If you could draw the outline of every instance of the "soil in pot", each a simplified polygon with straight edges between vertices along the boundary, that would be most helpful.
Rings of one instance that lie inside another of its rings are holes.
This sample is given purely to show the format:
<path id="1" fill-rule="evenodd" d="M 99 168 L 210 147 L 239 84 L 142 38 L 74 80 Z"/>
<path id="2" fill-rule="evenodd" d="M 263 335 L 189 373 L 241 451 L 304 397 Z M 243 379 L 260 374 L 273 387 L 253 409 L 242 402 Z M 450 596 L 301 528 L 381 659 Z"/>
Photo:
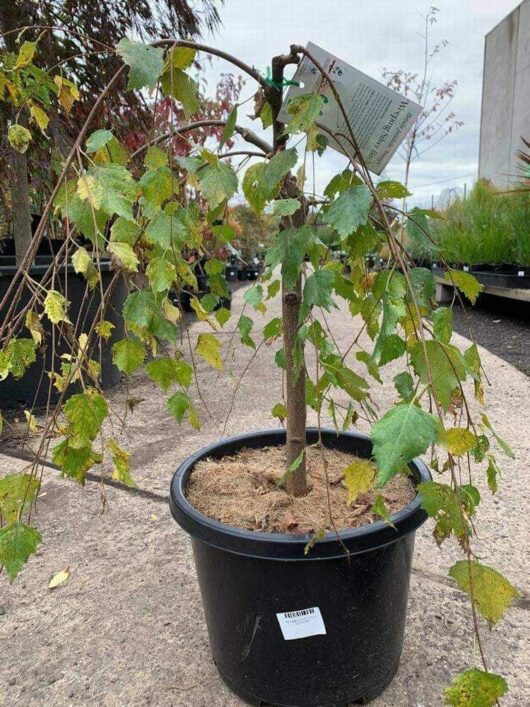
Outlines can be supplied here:
<path id="1" fill-rule="evenodd" d="M 334 533 L 333 523 L 337 530 L 356 527 L 381 519 L 373 511 L 376 494 L 371 490 L 360 494 L 350 506 L 343 471 L 351 464 L 367 466 L 370 462 L 341 451 L 312 446 L 307 449 L 307 467 L 311 491 L 304 497 L 291 497 L 279 484 L 286 468 L 285 446 L 257 448 L 244 448 L 232 456 L 202 460 L 195 467 L 187 487 L 187 498 L 194 508 L 209 517 L 234 527 L 258 531 L 304 534 L 325 530 Z M 407 477 L 399 475 L 393 478 L 380 492 L 390 513 L 396 513 L 407 505 L 415 496 L 414 486 Z M 332 525 L 328 500 L 331 505 Z"/>

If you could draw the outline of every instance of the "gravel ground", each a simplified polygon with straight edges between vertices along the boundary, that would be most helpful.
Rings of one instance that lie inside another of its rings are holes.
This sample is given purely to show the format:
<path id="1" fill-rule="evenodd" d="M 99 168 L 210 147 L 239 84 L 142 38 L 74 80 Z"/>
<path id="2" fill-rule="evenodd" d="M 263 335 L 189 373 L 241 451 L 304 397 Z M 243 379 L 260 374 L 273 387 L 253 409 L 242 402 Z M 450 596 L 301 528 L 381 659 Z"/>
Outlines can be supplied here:
<path id="1" fill-rule="evenodd" d="M 483 295 L 475 307 L 469 307 L 464 311 L 460 306 L 455 306 L 454 311 L 453 327 L 455 331 L 467 337 L 470 328 L 476 342 L 500 358 L 506 361 L 530 377 L 530 303 L 491 296 Z"/>

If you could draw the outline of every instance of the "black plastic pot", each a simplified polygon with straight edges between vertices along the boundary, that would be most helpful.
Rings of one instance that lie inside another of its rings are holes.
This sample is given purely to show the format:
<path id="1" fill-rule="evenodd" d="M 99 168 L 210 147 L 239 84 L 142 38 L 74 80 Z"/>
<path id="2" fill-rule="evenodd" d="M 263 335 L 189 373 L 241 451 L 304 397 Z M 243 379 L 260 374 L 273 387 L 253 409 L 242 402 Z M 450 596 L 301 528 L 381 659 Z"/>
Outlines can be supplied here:
<path id="1" fill-rule="evenodd" d="M 71 351 L 62 337 L 56 336 L 55 356 L 52 355 L 52 326 L 46 316 L 41 319 L 44 330 L 44 336 L 47 344 L 44 355 L 38 352 L 36 361 L 30 365 L 23 377 L 17 381 L 10 375 L 0 383 L 0 407 L 7 408 L 47 404 L 50 381 L 47 374 L 53 370 L 61 372 L 61 355 Z M 70 319 L 76 327 L 75 332 L 76 336 L 89 331 L 98 312 L 101 299 L 100 286 L 90 290 L 83 276 L 76 274 L 70 264 L 58 270 L 53 288 L 64 294 L 70 303 L 68 312 Z M 119 383 L 121 374 L 112 361 L 112 345 L 124 337 L 124 324 L 122 314 L 123 304 L 127 295 L 127 287 L 122 277 L 115 284 L 104 312 L 104 318 L 114 325 L 110 339 L 100 348 L 95 348 L 90 355 L 101 364 L 100 382 L 103 388 L 108 388 Z M 17 270 L 16 266 L 7 264 L 6 256 L 0 264 L 0 300 L 2 300 Z M 29 273 L 34 280 L 39 281 L 49 268 L 50 257 L 39 256 L 40 262 L 30 268 Z M 101 261 L 99 265 L 102 287 L 106 291 L 115 275 L 108 261 Z M 15 314 L 29 301 L 31 294 L 29 289 L 25 288 L 19 300 Z M 60 393 L 52 387 L 50 397 L 50 404 L 58 401 Z M 23 328 L 21 336 L 30 338 L 30 333 Z M 6 310 L 0 312 L 0 323 L 4 320 Z M 75 385 L 68 389 L 67 396 L 75 391 Z"/>
<path id="2" fill-rule="evenodd" d="M 237 280 L 237 269 L 235 266 L 231 265 L 227 265 L 225 269 L 225 276 L 227 281 L 232 282 Z"/>
<path id="3" fill-rule="evenodd" d="M 193 508 L 185 497 L 186 485 L 196 463 L 203 458 L 228 456 L 245 447 L 261 448 L 285 443 L 285 430 L 269 430 L 241 435 L 212 445 L 189 457 L 175 473 L 171 485 L 170 506 L 173 517 L 190 534 L 206 618 L 213 658 L 223 679 L 234 692 L 251 703 L 299 707 L 319 707 L 344 706 L 356 701 L 369 701 L 385 689 L 397 670 L 402 648 L 415 531 L 427 518 L 417 498 L 391 518 L 395 528 L 382 521 L 341 532 L 340 536 L 350 555 L 334 534 L 328 534 L 305 555 L 304 550 L 310 536 L 254 532 L 235 528 L 206 517 Z M 368 458 L 371 454 L 371 442 L 365 435 L 322 430 L 325 446 Z M 410 466 L 414 483 L 430 480 L 429 470 L 421 460 L 415 460 Z M 299 638 L 285 638 L 279 621 L 290 622 L 289 631 L 321 632 Z M 317 429 L 307 429 L 307 443 L 317 442 Z M 317 626 L 320 614 L 324 628 Z"/>

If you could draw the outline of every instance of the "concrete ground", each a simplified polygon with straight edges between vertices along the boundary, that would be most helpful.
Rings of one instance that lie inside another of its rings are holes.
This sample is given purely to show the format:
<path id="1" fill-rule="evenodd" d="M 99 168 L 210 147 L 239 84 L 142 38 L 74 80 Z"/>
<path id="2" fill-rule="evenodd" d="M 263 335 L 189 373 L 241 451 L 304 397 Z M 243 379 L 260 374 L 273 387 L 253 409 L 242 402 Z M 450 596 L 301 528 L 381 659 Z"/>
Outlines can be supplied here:
<path id="1" fill-rule="evenodd" d="M 133 454 L 133 469 L 140 491 L 132 492 L 88 482 L 83 490 L 47 468 L 35 518 L 44 539 L 39 551 L 12 586 L 0 577 L 0 705 L 71 705 L 233 707 L 244 704 L 223 685 L 211 659 L 189 541 L 170 516 L 166 498 L 171 477 L 180 460 L 221 436 L 238 378 L 237 374 L 251 360 L 251 350 L 238 345 L 232 329 L 223 335 L 227 363 L 222 376 L 199 362 L 202 397 L 211 413 L 196 395 L 204 426 L 200 434 L 177 426 L 165 412 L 158 389 L 143 375 L 135 376 L 129 387 L 129 396 L 143 400 L 129 418 L 126 432 L 113 431 Z M 512 690 L 503 705 L 530 705 L 529 602 L 527 592 L 530 495 L 528 483 L 530 379 L 510 365 L 482 349 L 483 362 L 492 384 L 488 392 L 491 422 L 516 451 L 516 461 L 501 458 L 502 478 L 499 493 L 493 499 L 481 481 L 483 501 L 479 510 L 477 550 L 484 561 L 504 571 L 521 592 L 521 597 L 492 633 L 484 627 L 485 645 L 492 669 L 506 676 Z M 460 554 L 452 542 L 439 549 L 433 541 L 430 521 L 418 532 L 404 650 L 398 674 L 384 694 L 373 702 L 374 707 L 435 707 L 442 704 L 443 689 L 455 674 L 477 661 L 470 630 L 470 604 L 447 576 L 447 569 Z M 263 346 L 252 360 L 238 389 L 225 435 L 277 425 L 268 412 L 281 396 L 281 377 L 273 362 L 271 347 Z M 328 315 L 340 350 L 345 350 L 357 327 L 340 310 Z M 383 410 L 394 398 L 391 363 L 383 386 L 376 385 L 375 398 Z M 51 592 L 46 585 L 53 573 L 69 567 L 69 582 Z M 23 468 L 24 461 L 2 454 L 0 468 L 2 475 Z M 110 394 L 116 409 L 123 409 L 127 394 L 124 384 Z M 232 303 L 235 316 L 242 309 L 243 290 L 237 292 Z M 194 322 L 190 330 L 192 341 L 208 325 Z M 261 325 L 274 315 L 275 304 L 262 321 L 259 315 L 252 315 Z"/>

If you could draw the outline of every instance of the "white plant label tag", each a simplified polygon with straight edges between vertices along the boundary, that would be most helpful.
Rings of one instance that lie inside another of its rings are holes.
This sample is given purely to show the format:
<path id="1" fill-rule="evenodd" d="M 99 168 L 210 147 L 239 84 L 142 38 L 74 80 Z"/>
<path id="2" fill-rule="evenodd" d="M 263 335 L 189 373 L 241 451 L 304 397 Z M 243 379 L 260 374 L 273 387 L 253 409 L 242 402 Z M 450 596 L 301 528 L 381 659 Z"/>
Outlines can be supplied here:
<path id="1" fill-rule="evenodd" d="M 319 607 L 314 607 L 306 609 L 276 614 L 284 639 L 287 640 L 299 639 L 316 635 L 323 635 L 327 633 Z"/>
<path id="2" fill-rule="evenodd" d="M 330 75 L 343 104 L 360 150 L 369 169 L 379 175 L 384 169 L 413 125 L 422 109 L 419 105 L 314 44 L 310 41 L 306 48 Z M 283 122 L 288 122 L 292 117 L 288 111 L 289 101 L 299 95 L 318 92 L 326 100 L 316 124 L 335 134 L 337 138 L 331 138 L 326 131 L 322 131 L 329 141 L 329 146 L 354 159 L 354 152 L 344 118 L 326 80 L 322 81 L 320 70 L 304 55 L 293 78 L 300 86 L 290 86 L 278 117 Z"/>

